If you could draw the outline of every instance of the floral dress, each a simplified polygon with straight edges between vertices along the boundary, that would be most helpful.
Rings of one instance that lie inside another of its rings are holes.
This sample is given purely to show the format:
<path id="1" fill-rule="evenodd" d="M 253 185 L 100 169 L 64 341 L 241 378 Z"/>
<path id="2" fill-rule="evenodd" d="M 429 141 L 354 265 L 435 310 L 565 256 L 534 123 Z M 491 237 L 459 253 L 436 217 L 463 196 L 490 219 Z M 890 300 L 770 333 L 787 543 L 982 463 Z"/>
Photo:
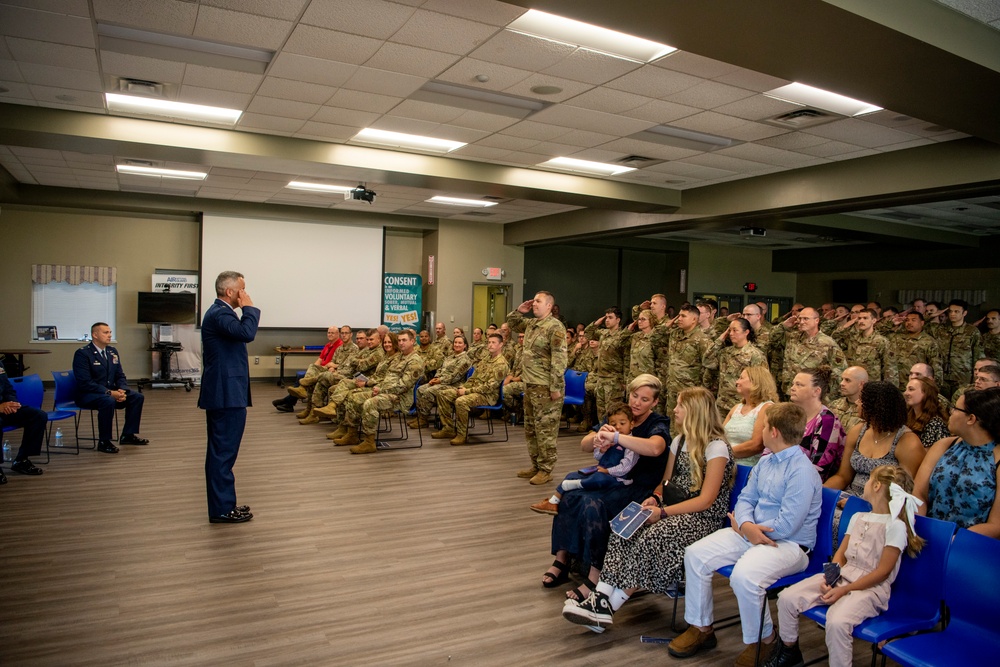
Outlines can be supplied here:
<path id="1" fill-rule="evenodd" d="M 956 522 L 961 529 L 986 522 L 995 500 L 997 489 L 996 479 L 998 462 L 994 462 L 994 441 L 982 446 L 971 446 L 958 437 L 936 463 L 929 480 L 927 517 Z"/>
<path id="2" fill-rule="evenodd" d="M 930 447 L 937 441 L 950 435 L 946 423 L 939 417 L 934 417 L 927 423 L 919 435 L 921 443 L 925 449 Z"/>

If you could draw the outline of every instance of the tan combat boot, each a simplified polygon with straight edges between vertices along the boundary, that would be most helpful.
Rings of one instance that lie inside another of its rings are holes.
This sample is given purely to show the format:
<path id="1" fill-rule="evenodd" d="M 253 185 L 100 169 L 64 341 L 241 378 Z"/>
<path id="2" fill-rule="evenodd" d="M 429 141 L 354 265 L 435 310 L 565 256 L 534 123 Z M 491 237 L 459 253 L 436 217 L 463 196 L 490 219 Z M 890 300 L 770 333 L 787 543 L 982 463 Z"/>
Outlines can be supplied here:
<path id="1" fill-rule="evenodd" d="M 287 388 L 287 392 L 291 395 L 296 397 L 302 400 L 306 400 L 308 398 L 308 394 L 305 389 L 300 386 L 292 386 Z"/>
<path id="2" fill-rule="evenodd" d="M 313 412 L 321 416 L 321 418 L 333 418 L 337 416 L 336 406 L 331 402 L 321 407 L 314 407 Z"/>
<path id="3" fill-rule="evenodd" d="M 362 441 L 356 446 L 350 447 L 350 452 L 353 454 L 362 454 L 373 453 L 377 451 L 376 441 L 374 435 L 366 435 Z"/>
<path id="4" fill-rule="evenodd" d="M 342 437 L 333 441 L 338 446 L 351 446 L 359 444 L 359 438 L 355 427 L 349 426 L 345 426 L 349 431 Z"/>
<path id="5" fill-rule="evenodd" d="M 347 435 L 348 431 L 347 427 L 341 424 L 336 430 L 326 435 L 326 438 L 335 441 Z"/>

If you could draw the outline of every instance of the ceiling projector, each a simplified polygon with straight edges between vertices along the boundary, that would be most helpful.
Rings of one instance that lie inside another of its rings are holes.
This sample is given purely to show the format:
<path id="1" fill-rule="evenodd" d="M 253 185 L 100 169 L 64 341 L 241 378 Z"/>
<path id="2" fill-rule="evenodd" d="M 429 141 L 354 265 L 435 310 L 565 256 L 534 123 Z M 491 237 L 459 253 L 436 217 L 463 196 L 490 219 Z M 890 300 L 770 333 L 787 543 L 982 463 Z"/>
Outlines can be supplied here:
<path id="1" fill-rule="evenodd" d="M 373 203 L 377 193 L 372 190 L 367 189 L 364 184 L 359 184 L 358 186 L 345 193 L 345 200 L 357 200 L 366 201 L 370 204 Z"/>

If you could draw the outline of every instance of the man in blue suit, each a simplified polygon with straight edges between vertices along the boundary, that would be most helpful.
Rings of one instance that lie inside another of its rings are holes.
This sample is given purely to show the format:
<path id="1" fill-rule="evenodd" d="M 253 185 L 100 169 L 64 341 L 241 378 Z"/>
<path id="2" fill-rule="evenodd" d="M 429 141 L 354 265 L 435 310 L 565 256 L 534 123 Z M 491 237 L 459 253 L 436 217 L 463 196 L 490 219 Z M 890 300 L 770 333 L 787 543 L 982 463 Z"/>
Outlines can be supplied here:
<path id="1" fill-rule="evenodd" d="M 92 342 L 74 353 L 73 368 L 76 384 L 76 404 L 82 408 L 98 411 L 99 451 L 107 453 L 118 453 L 118 449 L 111 441 L 112 424 L 115 409 L 125 409 L 125 422 L 121 433 L 120 444 L 133 445 L 147 445 L 149 441 L 138 436 L 144 398 L 142 394 L 129 389 L 118 351 L 110 346 L 112 332 L 108 324 L 99 321 L 91 327 Z"/>
<path id="2" fill-rule="evenodd" d="M 39 409 L 23 405 L 19 402 L 15 388 L 9 380 L 2 362 L 0 362 L 0 426 L 23 427 L 22 443 L 11 466 L 12 471 L 31 476 L 41 475 L 43 471 L 32 464 L 28 457 L 40 454 L 42 441 L 48 421 L 46 413 Z M 0 469 L 0 484 L 4 484 L 8 481 Z"/>
<path id="3" fill-rule="evenodd" d="M 235 478 L 232 470 L 238 455 L 246 420 L 246 407 L 251 405 L 247 343 L 255 339 L 260 313 L 245 290 L 244 275 L 233 271 L 220 273 L 215 283 L 217 298 L 202 319 L 203 374 L 198 406 L 206 410 L 208 439 L 205 467 L 209 517 L 211 523 L 238 523 L 252 520 L 249 506 L 236 506 Z M 242 308 L 242 316 L 237 316 L 235 308 Z"/>

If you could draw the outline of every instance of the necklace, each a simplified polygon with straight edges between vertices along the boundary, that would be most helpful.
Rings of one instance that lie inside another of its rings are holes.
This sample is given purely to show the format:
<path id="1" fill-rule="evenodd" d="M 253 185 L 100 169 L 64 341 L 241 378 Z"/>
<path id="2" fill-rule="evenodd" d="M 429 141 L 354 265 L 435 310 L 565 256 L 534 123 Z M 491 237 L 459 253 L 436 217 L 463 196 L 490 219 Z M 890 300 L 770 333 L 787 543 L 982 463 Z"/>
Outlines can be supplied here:
<path id="1" fill-rule="evenodd" d="M 881 437 L 879 437 L 879 433 L 873 430 L 873 436 L 874 444 L 878 446 L 880 439 L 883 439 L 888 436 L 892 435 L 893 431 L 887 431 L 881 433 Z"/>

